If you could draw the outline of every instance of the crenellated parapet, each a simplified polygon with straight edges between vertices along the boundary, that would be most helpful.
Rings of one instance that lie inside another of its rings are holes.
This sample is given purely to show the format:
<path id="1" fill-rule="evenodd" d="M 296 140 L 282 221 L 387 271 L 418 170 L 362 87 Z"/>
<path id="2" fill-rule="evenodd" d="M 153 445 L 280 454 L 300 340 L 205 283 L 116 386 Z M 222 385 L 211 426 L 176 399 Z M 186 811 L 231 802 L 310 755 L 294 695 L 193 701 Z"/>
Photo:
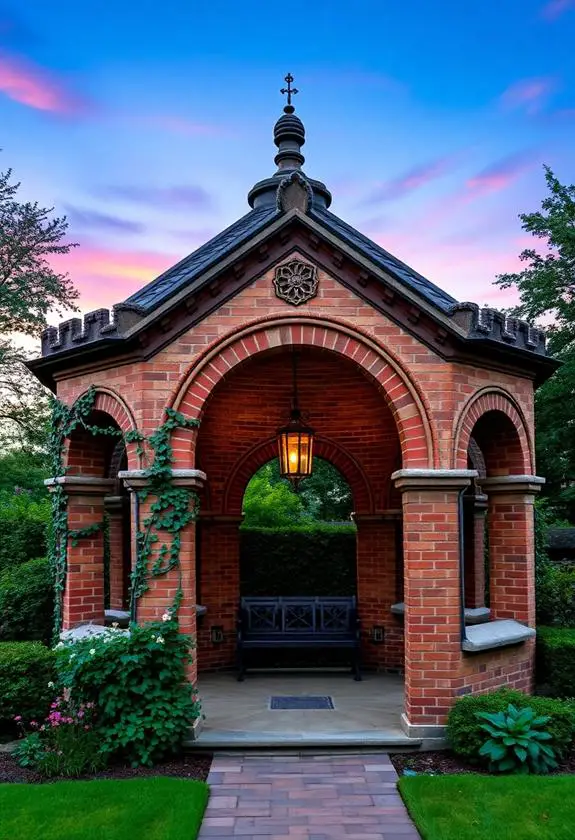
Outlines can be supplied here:
<path id="1" fill-rule="evenodd" d="M 135 324 L 141 319 L 143 311 L 140 307 L 123 304 L 113 306 L 112 312 L 108 309 L 99 309 L 86 313 L 83 318 L 76 317 L 62 322 L 56 327 L 51 326 L 44 330 L 41 337 L 42 357 L 108 338 L 120 338 Z"/>
<path id="2" fill-rule="evenodd" d="M 471 302 L 464 302 L 453 305 L 450 314 L 454 322 L 465 331 L 467 339 L 488 339 L 502 342 L 521 350 L 525 350 L 546 356 L 546 341 L 545 332 L 526 321 L 511 317 L 503 312 L 487 307 L 482 308 Z"/>

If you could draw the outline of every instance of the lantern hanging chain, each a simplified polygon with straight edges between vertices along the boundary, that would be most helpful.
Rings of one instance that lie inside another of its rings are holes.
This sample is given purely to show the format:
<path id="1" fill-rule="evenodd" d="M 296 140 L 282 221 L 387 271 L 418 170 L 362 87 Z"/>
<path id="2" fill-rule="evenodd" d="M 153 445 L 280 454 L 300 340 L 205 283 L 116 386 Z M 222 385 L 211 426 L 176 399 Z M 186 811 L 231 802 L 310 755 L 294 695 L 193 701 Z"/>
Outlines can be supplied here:
<path id="1" fill-rule="evenodd" d="M 293 389 L 292 404 L 292 408 L 293 412 L 299 416 L 300 412 L 299 407 L 298 393 L 297 382 L 297 352 L 294 348 L 292 362 Z"/>

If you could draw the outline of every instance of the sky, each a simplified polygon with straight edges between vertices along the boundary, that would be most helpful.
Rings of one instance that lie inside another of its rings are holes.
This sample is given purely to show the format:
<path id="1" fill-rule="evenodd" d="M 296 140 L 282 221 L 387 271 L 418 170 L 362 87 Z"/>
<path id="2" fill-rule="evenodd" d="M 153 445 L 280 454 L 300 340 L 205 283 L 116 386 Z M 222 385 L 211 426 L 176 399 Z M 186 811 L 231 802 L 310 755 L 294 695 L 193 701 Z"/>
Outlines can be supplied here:
<path id="1" fill-rule="evenodd" d="M 457 298 L 501 308 L 513 303 L 513 293 L 493 286 L 495 275 L 519 269 L 519 252 L 533 243 L 521 228 L 518 213 L 537 210 L 545 194 L 543 164 L 549 164 L 563 183 L 575 183 L 575 0 L 503 0 L 480 3 L 469 0 L 291 0 L 287 3 L 176 0 L 79 3 L 75 0 L 0 0 L 0 171 L 12 166 L 22 200 L 35 200 L 68 217 L 70 239 L 80 245 L 56 263 L 58 270 L 67 271 L 80 291 L 79 306 L 83 312 L 118 303 L 248 211 L 246 196 L 253 183 L 274 173 L 273 126 L 284 104 L 279 91 L 288 70 L 295 76 L 296 110 L 306 126 L 305 172 L 325 182 L 335 198 L 330 209 Z"/>

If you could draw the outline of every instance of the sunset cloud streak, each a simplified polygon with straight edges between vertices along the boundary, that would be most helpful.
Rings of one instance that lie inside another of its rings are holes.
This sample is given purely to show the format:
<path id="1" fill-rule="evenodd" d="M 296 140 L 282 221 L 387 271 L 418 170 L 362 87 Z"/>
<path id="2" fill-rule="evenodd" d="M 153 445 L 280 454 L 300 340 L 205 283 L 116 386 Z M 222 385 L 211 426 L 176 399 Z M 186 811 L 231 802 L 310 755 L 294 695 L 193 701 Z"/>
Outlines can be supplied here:
<path id="1" fill-rule="evenodd" d="M 0 57 L 0 93 L 4 93 L 10 99 L 34 109 L 65 115 L 73 115 L 85 111 L 88 107 L 88 102 L 70 91 L 48 71 L 33 64 L 26 60 L 3 53 Z"/>
<path id="2" fill-rule="evenodd" d="M 512 109 L 523 108 L 528 114 L 532 115 L 540 112 L 543 107 L 556 86 L 556 81 L 548 77 L 540 77 L 520 80 L 508 87 L 500 97 L 500 101 L 503 107 L 507 109 Z"/>

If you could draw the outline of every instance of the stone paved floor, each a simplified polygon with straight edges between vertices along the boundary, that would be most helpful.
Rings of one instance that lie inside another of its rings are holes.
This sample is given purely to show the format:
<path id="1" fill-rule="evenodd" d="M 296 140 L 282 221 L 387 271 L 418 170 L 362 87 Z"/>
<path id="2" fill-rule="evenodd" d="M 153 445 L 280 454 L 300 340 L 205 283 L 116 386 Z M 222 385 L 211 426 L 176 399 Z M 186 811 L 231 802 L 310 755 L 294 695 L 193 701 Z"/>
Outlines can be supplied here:
<path id="1" fill-rule="evenodd" d="M 229 840 L 240 837 L 256 840 L 386 840 L 419 840 L 420 836 L 410 819 L 396 788 L 397 776 L 387 754 L 371 755 L 333 755 L 215 756 L 208 780 L 211 788 L 211 795 L 198 840 Z"/>
<path id="2" fill-rule="evenodd" d="M 383 731 L 401 738 L 404 734 L 399 723 L 403 707 L 404 683 L 402 676 L 383 674 L 365 674 L 362 682 L 355 682 L 348 673 L 302 673 L 296 674 L 273 672 L 269 673 L 248 673 L 245 682 L 238 683 L 234 673 L 200 674 L 198 686 L 206 719 L 203 732 L 223 731 L 230 734 L 234 732 L 255 733 L 302 733 L 317 732 L 330 733 Z M 269 703 L 271 695 L 328 695 L 333 698 L 335 709 L 330 711 L 270 711 Z"/>

